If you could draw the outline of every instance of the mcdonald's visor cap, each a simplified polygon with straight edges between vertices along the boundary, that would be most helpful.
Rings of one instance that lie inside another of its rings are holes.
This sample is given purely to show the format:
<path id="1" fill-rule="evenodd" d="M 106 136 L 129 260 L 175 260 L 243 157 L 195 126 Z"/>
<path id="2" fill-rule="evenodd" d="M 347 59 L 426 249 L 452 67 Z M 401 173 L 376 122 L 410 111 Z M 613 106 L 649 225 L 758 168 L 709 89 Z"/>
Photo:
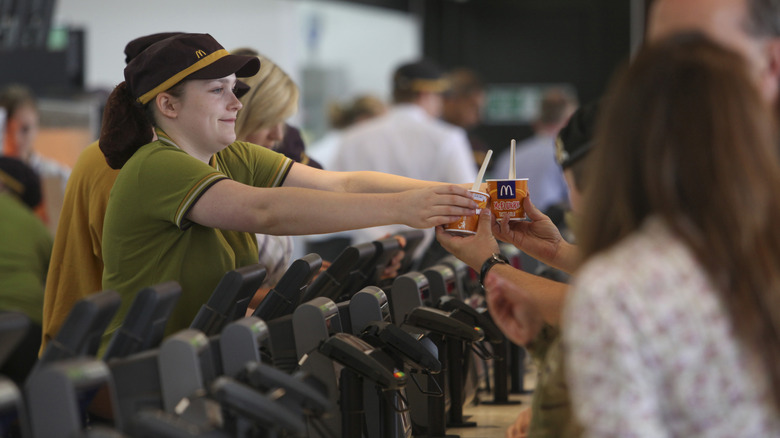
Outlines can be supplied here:
<path id="1" fill-rule="evenodd" d="M 135 39 L 126 44 L 124 53 L 126 57 L 125 60 L 126 65 L 147 48 L 153 44 L 173 36 L 183 34 L 183 32 L 165 32 L 161 33 L 157 33 L 143 36 Z"/>
<path id="2" fill-rule="evenodd" d="M 567 124 L 559 133 L 556 139 L 556 159 L 563 170 L 567 168 L 586 156 L 593 146 L 599 105 L 598 100 L 582 106 L 575 111 L 570 118 Z"/>
<path id="3" fill-rule="evenodd" d="M 393 86 L 395 90 L 404 91 L 443 93 L 450 88 L 450 84 L 443 71 L 433 61 L 427 60 L 420 60 L 420 61 L 404 64 L 398 67 L 395 72 L 393 78 Z"/>
<path id="4" fill-rule="evenodd" d="M 235 73 L 237 77 L 251 77 L 259 71 L 260 60 L 256 57 L 232 55 L 227 51 L 209 34 L 182 33 L 161 40 L 150 45 L 127 64 L 124 71 L 125 80 L 129 91 L 136 100 L 142 104 L 146 104 L 158 94 L 169 89 L 184 79 L 219 79 Z"/>

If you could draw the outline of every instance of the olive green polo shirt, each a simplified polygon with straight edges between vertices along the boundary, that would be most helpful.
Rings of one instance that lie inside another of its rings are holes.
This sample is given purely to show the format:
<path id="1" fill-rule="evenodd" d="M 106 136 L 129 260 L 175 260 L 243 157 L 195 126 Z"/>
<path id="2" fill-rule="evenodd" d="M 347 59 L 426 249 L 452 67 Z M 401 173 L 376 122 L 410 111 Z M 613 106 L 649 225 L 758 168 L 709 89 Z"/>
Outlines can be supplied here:
<path id="1" fill-rule="evenodd" d="M 0 310 L 17 311 L 24 313 L 36 324 L 41 325 L 44 295 L 45 281 L 53 246 L 53 239 L 48 229 L 27 205 L 10 193 L 4 192 L 0 194 L 0 234 L 2 242 L 0 246 Z"/>
<path id="2" fill-rule="evenodd" d="M 276 187 L 282 184 L 292 162 L 282 155 L 260 146 L 237 141 L 216 154 L 209 165 L 198 160 L 180 149 L 162 132 L 158 131 L 159 140 L 141 147 L 121 169 L 111 192 L 105 218 L 103 241 L 103 255 L 104 259 L 103 288 L 117 290 L 123 299 L 120 309 L 103 337 L 103 348 L 107 345 L 113 333 L 120 325 L 136 293 L 144 287 L 172 280 L 182 285 L 182 294 L 167 325 L 166 332 L 171 333 L 188 327 L 203 303 L 207 301 L 219 281 L 227 271 L 258 262 L 257 243 L 253 233 L 220 230 L 190 222 L 185 217 L 200 196 L 216 182 L 229 178 L 241 183 L 258 187 Z"/>

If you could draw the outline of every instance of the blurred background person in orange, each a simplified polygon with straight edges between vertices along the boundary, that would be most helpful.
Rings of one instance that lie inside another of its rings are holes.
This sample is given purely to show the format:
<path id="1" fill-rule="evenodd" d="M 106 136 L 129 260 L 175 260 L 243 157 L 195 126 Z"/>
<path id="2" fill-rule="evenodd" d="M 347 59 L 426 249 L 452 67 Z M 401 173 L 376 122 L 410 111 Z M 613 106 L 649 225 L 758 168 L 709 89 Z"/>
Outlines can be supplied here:
<path id="1" fill-rule="evenodd" d="M 17 84 L 7 86 L 0 93 L 0 107 L 5 110 L 6 123 L 3 141 L 2 155 L 19 159 L 31 167 L 40 176 L 43 199 L 36 209 L 37 213 L 48 227 L 53 235 L 56 231 L 57 224 L 62 206 L 66 184 L 70 174 L 70 169 L 56 161 L 37 154 L 33 146 L 39 129 L 39 112 L 35 97 L 27 87 Z"/>

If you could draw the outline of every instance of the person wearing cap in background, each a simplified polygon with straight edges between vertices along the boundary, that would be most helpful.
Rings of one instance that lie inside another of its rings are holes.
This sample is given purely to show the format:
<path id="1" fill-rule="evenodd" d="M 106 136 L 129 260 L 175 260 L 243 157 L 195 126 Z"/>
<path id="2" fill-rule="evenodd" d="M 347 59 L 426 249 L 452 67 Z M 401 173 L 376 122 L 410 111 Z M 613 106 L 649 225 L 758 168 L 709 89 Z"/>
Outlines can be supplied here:
<path id="1" fill-rule="evenodd" d="M 32 210 L 40 204 L 42 198 L 40 178 L 33 169 L 20 160 L 8 157 L 0 157 L 0 233 L 3 237 L 0 247 L 0 312 L 11 311 L 20 312 L 27 316 L 31 323 L 23 340 L 0 369 L 0 374 L 7 376 L 18 384 L 22 384 L 38 357 L 38 351 L 41 341 L 41 310 L 47 271 L 49 264 L 53 243 L 51 233 Z"/>
<path id="2" fill-rule="evenodd" d="M 555 157 L 555 143 L 558 133 L 565 125 L 577 106 L 577 99 L 567 90 L 560 87 L 553 87 L 543 93 L 538 103 L 538 112 L 532 126 L 534 132 L 533 136 L 518 143 L 515 156 L 516 176 L 529 179 L 529 194 L 535 205 L 553 220 L 556 225 L 562 225 L 564 212 L 569 209 L 568 200 L 568 190 L 559 165 Z M 510 167 L 511 153 L 508 147 L 496 159 L 491 171 L 492 178 L 506 178 Z"/>
<path id="3" fill-rule="evenodd" d="M 544 438 L 581 436 L 582 430 L 573 415 L 564 372 L 564 357 L 561 345 L 560 326 L 564 300 L 568 290 L 568 284 L 525 272 L 509 265 L 500 253 L 496 238 L 511 244 L 546 264 L 567 273 L 572 273 L 578 261 L 577 247 L 563 239 L 557 226 L 533 204 L 530 198 L 525 198 L 524 207 L 530 222 L 519 222 L 510 224 L 506 221 L 496 222 L 487 208 L 482 210 L 478 231 L 475 236 L 463 237 L 452 236 L 437 226 L 437 238 L 444 248 L 479 272 L 492 318 L 510 341 L 526 346 L 538 364 L 537 382 L 530 409 L 521 410 L 516 421 L 507 431 L 507 437 L 516 438 L 521 437 Z M 592 146 L 598 103 L 592 103 L 578 108 L 556 139 L 557 157 L 565 175 L 575 216 L 582 209 L 580 194 L 584 187 L 583 170 L 587 164 L 586 157 Z"/>
<path id="4" fill-rule="evenodd" d="M 395 71 L 392 78 L 393 104 L 385 114 L 345 130 L 342 135 L 331 163 L 333 170 L 375 170 L 422 180 L 461 183 L 475 180 L 477 171 L 464 129 L 440 121 L 443 105 L 443 94 L 449 87 L 446 77 L 436 64 L 427 60 L 400 65 Z M 372 241 L 406 229 L 398 226 L 359 230 L 352 233 L 352 244 Z M 434 239 L 431 229 L 415 257 L 419 257 Z"/>
<path id="5" fill-rule="evenodd" d="M 153 44 L 130 61 L 124 71 L 125 80 L 110 95 L 105 109 L 99 145 L 110 167 L 121 169 L 114 183 L 105 216 L 103 240 L 103 288 L 117 290 L 123 298 L 121 307 L 103 337 L 103 348 L 122 321 L 138 289 L 164 281 L 178 281 L 184 292 L 167 324 L 168 334 L 187 327 L 226 271 L 257 262 L 257 246 L 254 233 L 285 235 L 328 232 L 396 223 L 425 228 L 451 222 L 462 214 L 472 214 L 477 207 L 465 188 L 458 185 L 424 181 L 375 172 L 331 172 L 305 166 L 267 148 L 235 140 L 235 119 L 242 105 L 233 92 L 237 77 L 250 77 L 260 69 L 257 57 L 231 55 L 209 34 L 179 34 Z"/>
<path id="6" fill-rule="evenodd" d="M 44 297 L 41 350 L 58 333 L 68 314 L 77 301 L 102 289 L 103 260 L 102 255 L 103 222 L 110 191 L 119 171 L 109 167 L 95 140 L 81 152 L 72 170 L 65 192 L 61 216 L 55 236 L 51 263 L 49 267 Z M 142 36 L 128 43 L 125 48 L 125 64 L 129 62 L 149 45 L 182 32 L 165 32 Z"/>
<path id="7" fill-rule="evenodd" d="M 450 87 L 444 95 L 442 119 L 451 124 L 462 128 L 466 131 L 468 140 L 471 147 L 475 162 L 477 167 L 481 166 L 489 146 L 475 134 L 474 130 L 481 122 L 483 109 L 486 103 L 486 93 L 484 84 L 475 70 L 463 67 L 450 70 L 447 75 Z"/>

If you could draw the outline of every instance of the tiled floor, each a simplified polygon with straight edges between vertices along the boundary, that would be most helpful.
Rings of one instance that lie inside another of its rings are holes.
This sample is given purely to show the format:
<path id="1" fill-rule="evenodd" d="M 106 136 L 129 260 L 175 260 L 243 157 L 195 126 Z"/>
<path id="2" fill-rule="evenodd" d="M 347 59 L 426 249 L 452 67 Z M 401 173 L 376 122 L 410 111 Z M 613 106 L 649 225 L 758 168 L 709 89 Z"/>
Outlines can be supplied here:
<path id="1" fill-rule="evenodd" d="M 447 436 L 459 436 L 462 438 L 493 438 L 504 437 L 508 426 L 512 424 L 521 410 L 530 407 L 531 395 L 511 395 L 509 400 L 516 401 L 521 401 L 521 404 L 505 405 L 496 405 L 482 404 L 475 406 L 468 406 L 464 407 L 464 418 L 468 421 L 472 421 L 477 423 L 476 427 L 464 428 L 447 428 Z"/>
<path id="2" fill-rule="evenodd" d="M 463 438 L 505 438 L 506 430 L 515 420 L 519 412 L 523 409 L 530 408 L 532 394 L 520 395 L 510 394 L 510 401 L 521 402 L 517 404 L 497 405 L 486 403 L 464 406 L 463 410 L 464 420 L 478 423 L 475 427 L 463 428 L 448 428 L 446 432 L 448 436 L 459 436 Z M 535 370 L 534 366 L 529 366 L 523 383 L 526 389 L 532 389 L 535 385 Z M 483 401 L 488 402 L 493 399 L 492 394 L 479 393 L 478 398 Z"/>

